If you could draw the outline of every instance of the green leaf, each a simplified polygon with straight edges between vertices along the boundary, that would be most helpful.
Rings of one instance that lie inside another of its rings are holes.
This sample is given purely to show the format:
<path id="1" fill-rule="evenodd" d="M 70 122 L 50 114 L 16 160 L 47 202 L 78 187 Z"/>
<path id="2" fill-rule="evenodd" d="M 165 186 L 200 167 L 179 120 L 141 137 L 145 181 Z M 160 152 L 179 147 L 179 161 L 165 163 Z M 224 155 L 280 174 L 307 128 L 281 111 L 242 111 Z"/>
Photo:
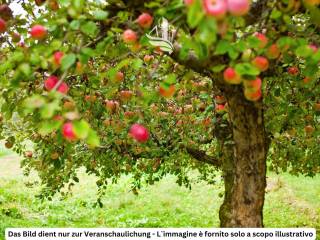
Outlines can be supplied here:
<path id="1" fill-rule="evenodd" d="M 319 70 L 319 68 L 317 64 L 313 64 L 315 65 L 307 65 L 305 69 L 304 70 L 304 75 L 310 77 L 315 75 Z"/>
<path id="2" fill-rule="evenodd" d="M 54 50 L 59 50 L 62 46 L 62 41 L 58 40 L 59 39 L 55 39 L 51 42 L 50 47 Z"/>
<path id="3" fill-rule="evenodd" d="M 45 101 L 44 97 L 43 97 L 39 95 L 34 95 L 30 97 L 26 99 L 25 98 L 24 105 L 25 107 L 29 109 L 33 109 L 42 107 L 46 102 Z"/>
<path id="4" fill-rule="evenodd" d="M 58 0 L 59 4 L 60 5 L 66 7 L 69 5 L 70 5 L 70 0 Z"/>
<path id="5" fill-rule="evenodd" d="M 14 67 L 12 63 L 8 61 L 5 62 L 0 64 L 0 74 L 2 74 L 6 72 L 8 70 L 13 68 Z"/>
<path id="6" fill-rule="evenodd" d="M 76 55 L 72 53 L 67 55 L 66 55 L 62 58 L 61 62 L 61 66 L 63 66 L 60 68 L 64 71 L 70 68 L 76 61 Z"/>
<path id="7" fill-rule="evenodd" d="M 204 16 L 204 13 L 202 7 L 201 1 L 197 0 L 194 1 L 194 2 L 189 8 L 187 16 L 187 21 L 189 25 L 191 28 L 195 28 L 201 21 Z"/>
<path id="8" fill-rule="evenodd" d="M 25 56 L 22 52 L 18 51 L 17 51 L 13 53 L 10 60 L 14 62 L 20 62 L 24 60 L 25 60 Z"/>
<path id="9" fill-rule="evenodd" d="M 137 59 L 133 61 L 132 64 L 132 68 L 136 70 L 140 69 L 143 65 L 143 61 L 141 59 Z"/>
<path id="10" fill-rule="evenodd" d="M 218 55 L 222 55 L 226 53 L 227 53 L 231 46 L 229 42 L 225 40 L 220 40 L 217 45 L 216 47 L 215 54 Z"/>
<path id="11" fill-rule="evenodd" d="M 79 30 L 80 26 L 80 22 L 78 20 L 74 20 L 69 24 L 71 25 L 69 25 L 72 30 Z"/>
<path id="12" fill-rule="evenodd" d="M 38 130 L 39 134 L 44 135 L 46 135 L 53 132 L 54 131 L 55 131 L 61 127 L 62 123 L 61 121 L 56 121 L 52 120 L 54 121 L 47 121 L 41 122 L 38 128 Z"/>
<path id="13" fill-rule="evenodd" d="M 281 11 L 277 10 L 278 9 L 273 9 L 270 17 L 273 19 L 277 19 L 281 17 L 282 15 Z"/>
<path id="14" fill-rule="evenodd" d="M 93 49 L 89 48 L 82 48 L 81 50 L 81 54 L 82 53 L 86 55 L 91 57 L 95 56 L 95 51 Z"/>
<path id="15" fill-rule="evenodd" d="M 247 38 L 248 49 L 249 48 L 259 48 L 260 43 L 261 43 L 259 39 L 258 38 L 254 36 L 251 36 Z"/>
<path id="16" fill-rule="evenodd" d="M 164 81 L 165 84 L 171 85 L 176 83 L 176 75 L 172 73 L 171 75 L 170 73 Z"/>
<path id="17" fill-rule="evenodd" d="M 118 70 L 119 70 L 124 67 L 129 65 L 130 63 L 130 59 L 128 58 L 123 60 L 116 66 L 117 71 Z"/>
<path id="18" fill-rule="evenodd" d="M 235 48 L 231 47 L 228 49 L 228 54 L 230 58 L 234 60 L 239 56 L 239 52 L 238 51 L 237 52 Z"/>
<path id="19" fill-rule="evenodd" d="M 31 74 L 31 68 L 29 64 L 27 63 L 23 63 L 19 65 L 19 70 L 25 75 L 23 76 L 29 77 Z"/>
<path id="20" fill-rule="evenodd" d="M 96 20 L 105 20 L 108 16 L 108 12 L 106 11 L 101 10 L 97 10 L 93 12 L 93 15 Z"/>
<path id="21" fill-rule="evenodd" d="M 52 118 L 55 112 L 55 111 L 59 109 L 59 104 L 58 106 L 57 102 L 51 102 L 53 103 L 45 104 L 40 110 L 40 114 L 43 119 L 47 119 Z"/>
<path id="22" fill-rule="evenodd" d="M 74 8 L 78 11 L 81 11 L 83 9 L 84 5 L 84 0 L 72 0 L 72 4 Z"/>
<path id="23" fill-rule="evenodd" d="M 91 147 L 96 147 L 100 146 L 100 140 L 97 134 L 94 130 L 90 129 L 88 135 L 87 139 L 86 140 L 87 144 Z"/>
<path id="24" fill-rule="evenodd" d="M 203 43 L 208 47 L 215 42 L 217 38 L 216 34 L 217 30 L 217 26 L 216 21 L 214 18 L 206 18 L 203 22 L 202 20 L 198 28 L 199 31 L 197 37 L 198 35 L 199 40 Z"/>
<path id="25" fill-rule="evenodd" d="M 80 30 L 87 35 L 93 38 L 94 37 L 96 36 L 98 32 L 98 28 L 94 22 L 90 21 L 87 22 L 80 27 Z"/>
<path id="26" fill-rule="evenodd" d="M 293 45 L 294 41 L 292 38 L 288 37 L 281 37 L 277 42 L 277 46 L 278 44 L 279 48 L 289 47 L 287 46 L 291 47 L 289 46 Z"/>
<path id="27" fill-rule="evenodd" d="M 313 54 L 313 50 L 307 45 L 301 45 L 303 46 L 299 46 L 295 51 L 295 54 L 300 57 L 307 57 Z"/>
<path id="28" fill-rule="evenodd" d="M 249 63 L 239 63 L 241 64 L 237 64 L 235 67 L 236 72 L 240 74 L 241 75 L 245 75 L 256 76 L 260 74 L 260 71 L 255 67 Z"/>
<path id="29" fill-rule="evenodd" d="M 73 128 L 77 137 L 81 139 L 86 139 L 88 137 L 90 129 L 90 125 L 84 120 L 79 120 L 81 121 L 73 122 Z"/>
<path id="30" fill-rule="evenodd" d="M 320 26 L 320 10 L 318 8 L 314 7 L 312 8 L 310 8 L 311 21 L 318 26 Z"/>
<path id="31" fill-rule="evenodd" d="M 210 69 L 214 72 L 220 72 L 225 69 L 226 65 L 217 65 L 213 67 Z"/>

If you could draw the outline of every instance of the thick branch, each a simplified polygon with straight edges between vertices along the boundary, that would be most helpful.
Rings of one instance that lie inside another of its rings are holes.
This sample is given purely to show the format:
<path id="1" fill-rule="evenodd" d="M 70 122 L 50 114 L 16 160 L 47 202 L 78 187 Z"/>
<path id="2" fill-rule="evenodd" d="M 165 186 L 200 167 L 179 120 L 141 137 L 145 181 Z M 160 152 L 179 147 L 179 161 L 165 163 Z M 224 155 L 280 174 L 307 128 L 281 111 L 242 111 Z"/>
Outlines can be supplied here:
<path id="1" fill-rule="evenodd" d="M 186 147 L 186 149 L 187 153 L 195 159 L 201 162 L 203 162 L 212 165 L 216 167 L 221 167 L 221 163 L 220 160 L 206 154 L 206 152 L 202 150 L 197 149 L 190 147 Z"/>

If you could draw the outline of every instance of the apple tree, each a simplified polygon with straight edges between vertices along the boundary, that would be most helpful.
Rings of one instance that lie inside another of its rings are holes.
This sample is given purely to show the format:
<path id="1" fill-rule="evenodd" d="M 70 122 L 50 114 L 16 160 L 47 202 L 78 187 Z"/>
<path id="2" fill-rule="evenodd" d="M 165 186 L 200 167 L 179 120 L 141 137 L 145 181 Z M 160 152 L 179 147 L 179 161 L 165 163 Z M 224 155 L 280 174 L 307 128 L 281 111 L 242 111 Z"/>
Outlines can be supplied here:
<path id="1" fill-rule="evenodd" d="M 64 194 L 78 181 L 77 170 L 83 166 L 87 173 L 97 176 L 97 184 L 101 197 L 108 184 L 115 183 L 124 174 L 132 174 L 132 191 L 136 194 L 143 184 L 152 184 L 168 174 L 176 175 L 178 184 L 190 187 L 192 183 L 189 173 L 195 170 L 199 171 L 199 178 L 213 184 L 216 172 L 221 171 L 225 186 L 224 200 L 219 213 L 221 227 L 262 227 L 267 165 L 276 172 L 286 171 L 311 177 L 320 172 L 320 83 L 319 78 L 320 44 L 320 0 L 184 0 L 134 0 L 54 0 L 14 1 L 6 0 L 0 6 L 0 66 L 1 114 L 0 137 L 5 140 L 5 145 L 24 156 L 22 164 L 26 173 L 36 170 L 43 183 L 42 197 L 50 198 L 57 192 Z"/>

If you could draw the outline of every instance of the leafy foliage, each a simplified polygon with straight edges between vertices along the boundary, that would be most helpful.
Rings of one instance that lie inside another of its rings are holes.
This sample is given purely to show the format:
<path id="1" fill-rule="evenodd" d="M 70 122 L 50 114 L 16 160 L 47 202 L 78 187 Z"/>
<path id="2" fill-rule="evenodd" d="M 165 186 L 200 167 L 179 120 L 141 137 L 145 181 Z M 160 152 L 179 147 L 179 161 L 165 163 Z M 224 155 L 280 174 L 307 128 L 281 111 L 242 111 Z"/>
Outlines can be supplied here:
<path id="1" fill-rule="evenodd" d="M 216 139 L 221 129 L 225 129 L 229 120 L 227 104 L 224 111 L 217 111 L 221 94 L 219 85 L 224 84 L 221 73 L 228 66 L 233 66 L 243 80 L 253 80 L 259 74 L 263 79 L 263 107 L 266 113 L 265 121 L 267 130 L 272 141 L 270 155 L 272 169 L 287 170 L 295 174 L 313 175 L 320 172 L 319 124 L 320 120 L 319 103 L 320 99 L 319 76 L 320 51 L 315 44 L 320 42 L 318 21 L 314 12 L 320 9 L 301 4 L 297 7 L 284 10 L 282 1 L 269 1 L 268 6 L 262 9 L 261 18 L 252 23 L 246 16 L 240 17 L 228 15 L 221 21 L 205 14 L 201 0 L 194 0 L 192 4 L 187 6 L 180 0 L 166 1 L 114 1 L 48 0 L 43 6 L 37 6 L 33 0 L 21 4 L 24 14 L 15 14 L 8 22 L 8 31 L 1 36 L 0 80 L 2 121 L 1 126 L 1 138 L 12 144 L 15 151 L 22 154 L 32 146 L 33 156 L 25 158 L 23 162 L 26 172 L 36 169 L 44 184 L 42 196 L 51 196 L 67 185 L 71 186 L 77 182 L 76 170 L 84 166 L 88 173 L 98 176 L 97 184 L 102 195 L 109 181 L 116 182 L 122 174 L 133 174 L 132 190 L 136 194 L 142 183 L 153 184 L 169 173 L 176 175 L 178 184 L 190 187 L 188 172 L 197 168 L 201 174 L 201 178 L 211 183 L 215 172 L 215 167 L 200 162 L 192 161 L 187 149 L 189 147 L 201 149 L 211 157 L 222 158 L 223 144 L 233 144 L 228 136 L 222 145 Z M 144 34 L 151 30 L 140 27 L 135 20 L 143 11 L 153 13 L 155 26 L 162 17 L 167 18 L 175 31 L 175 40 L 179 45 L 179 52 L 171 57 L 156 48 L 152 48 Z M 128 130 L 134 122 L 147 126 L 151 136 L 147 143 L 140 143 L 128 136 Z M 67 94 L 60 91 L 58 86 L 48 92 L 44 88 L 45 80 L 52 75 L 58 76 L 60 81 L 57 85 L 64 83 L 70 88 Z M 253 56 L 265 55 L 271 60 L 268 72 L 262 72 L 251 63 Z M 34 40 L 28 32 L 33 24 L 40 24 L 46 27 L 48 34 L 44 40 Z M 61 129 L 65 122 L 72 122 L 77 141 L 66 140 Z M 122 35 L 125 29 L 133 29 L 140 39 L 128 44 Z M 191 53 L 205 69 L 200 72 L 195 64 L 178 64 L 189 58 Z M 255 32 L 264 32 L 268 40 L 265 47 L 261 47 L 261 42 L 255 36 Z M 55 62 L 53 56 L 56 51 L 64 52 L 60 65 Z M 15 43 L 12 32 L 21 34 L 21 42 Z M 296 67 L 299 73 L 291 74 L 286 70 L 290 67 Z M 243 91 L 244 86 L 238 85 L 239 91 Z"/>

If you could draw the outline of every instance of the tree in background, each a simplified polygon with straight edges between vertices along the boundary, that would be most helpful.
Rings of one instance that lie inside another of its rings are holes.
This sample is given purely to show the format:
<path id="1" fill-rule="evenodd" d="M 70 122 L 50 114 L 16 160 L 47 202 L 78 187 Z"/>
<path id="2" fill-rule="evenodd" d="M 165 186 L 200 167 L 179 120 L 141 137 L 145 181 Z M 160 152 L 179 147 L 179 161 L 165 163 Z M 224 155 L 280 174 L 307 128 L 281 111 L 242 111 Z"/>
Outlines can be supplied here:
<path id="1" fill-rule="evenodd" d="M 262 213 L 265 196 L 267 159 L 271 170 L 313 176 L 320 172 L 320 128 L 320 90 L 319 86 L 320 38 L 319 0 L 250 1 L 246 0 L 146 0 L 142 1 L 114 0 L 109 1 L 59 0 L 38 0 L 33 1 L 4 1 L 0 7 L 1 57 L 0 73 L 1 105 L 1 138 L 6 140 L 6 146 L 25 156 L 22 164 L 26 173 L 36 169 L 43 184 L 42 197 L 50 198 L 57 192 L 65 193 L 62 188 L 70 190 L 78 180 L 77 169 L 84 166 L 87 173 L 98 176 L 99 198 L 97 203 L 102 204 L 100 198 L 109 183 L 115 183 L 124 174 L 132 174 L 132 191 L 136 194 L 143 183 L 152 184 L 168 174 L 176 175 L 178 184 L 190 187 L 192 182 L 187 174 L 196 169 L 201 179 L 213 183 L 218 170 L 222 172 L 225 185 L 224 201 L 219 214 L 222 227 L 263 227 Z M 11 7 L 19 5 L 24 10 L 13 15 Z M 160 24 L 163 18 L 168 19 L 168 25 Z M 157 25 L 158 31 L 151 31 Z"/>

